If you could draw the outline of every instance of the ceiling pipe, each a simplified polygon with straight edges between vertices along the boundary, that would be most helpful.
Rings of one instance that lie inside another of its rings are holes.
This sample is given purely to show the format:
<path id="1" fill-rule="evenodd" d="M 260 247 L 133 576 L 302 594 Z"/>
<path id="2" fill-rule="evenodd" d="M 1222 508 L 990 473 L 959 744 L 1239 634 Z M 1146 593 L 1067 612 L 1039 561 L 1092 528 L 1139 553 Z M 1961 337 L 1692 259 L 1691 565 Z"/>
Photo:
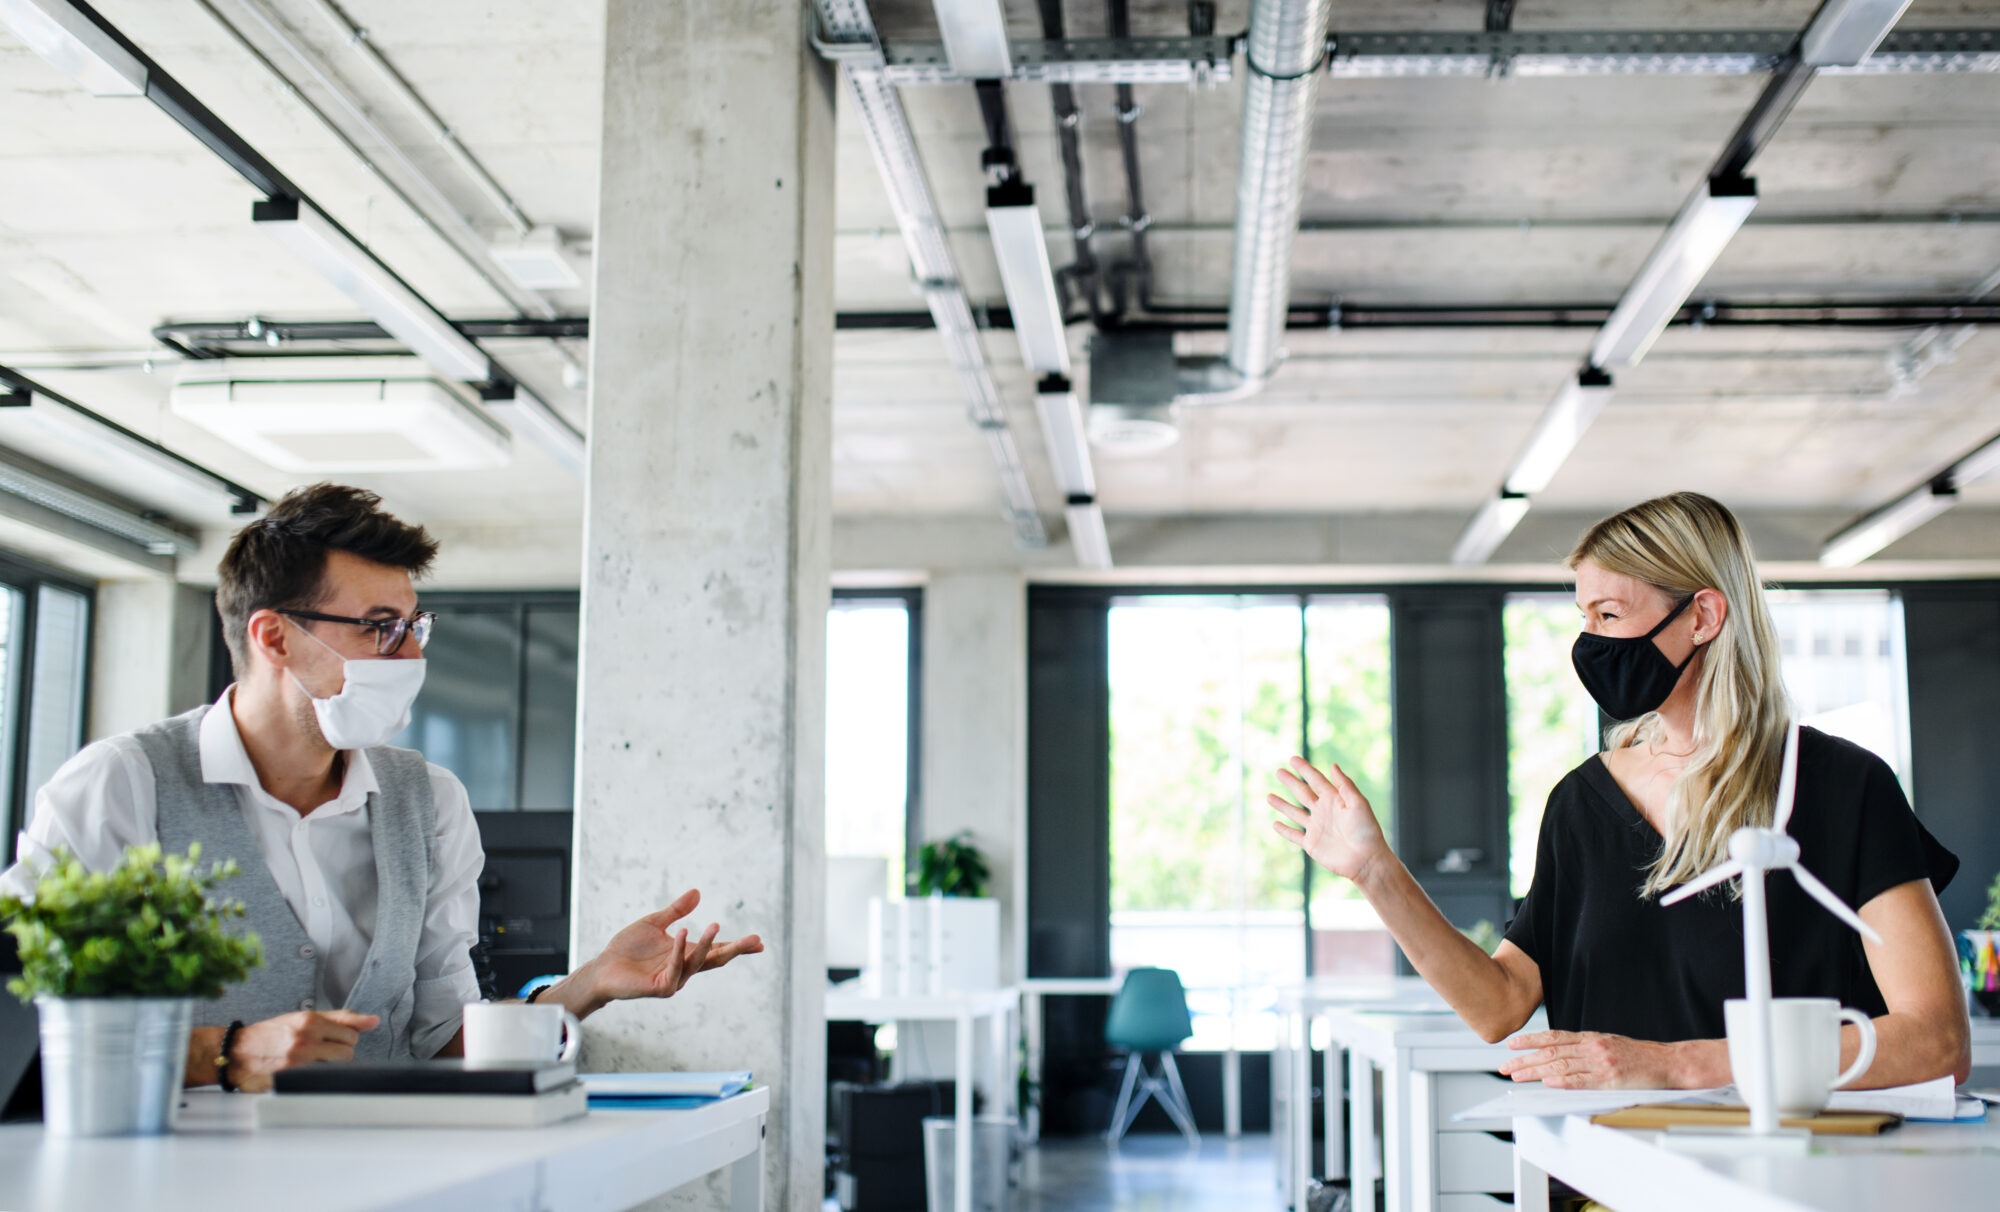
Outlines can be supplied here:
<path id="1" fill-rule="evenodd" d="M 1227 351 L 1221 360 L 1190 361 L 1181 367 L 1182 402 L 1214 402 L 1254 395 L 1277 366 L 1288 315 L 1292 245 L 1297 231 L 1319 79 L 1326 57 L 1331 0 L 1255 0 L 1245 41 L 1246 75 L 1241 129 Z"/>

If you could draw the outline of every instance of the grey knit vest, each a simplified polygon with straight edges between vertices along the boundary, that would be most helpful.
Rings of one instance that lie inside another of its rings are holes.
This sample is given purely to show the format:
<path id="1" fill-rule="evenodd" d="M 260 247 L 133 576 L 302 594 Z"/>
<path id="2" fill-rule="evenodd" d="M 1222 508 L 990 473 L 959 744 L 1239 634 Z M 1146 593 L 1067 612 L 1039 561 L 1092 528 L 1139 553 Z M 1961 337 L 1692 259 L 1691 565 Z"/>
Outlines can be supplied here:
<path id="1" fill-rule="evenodd" d="M 198 737 L 206 706 L 136 731 L 135 735 L 153 770 L 157 797 L 157 836 L 166 853 L 184 853 L 192 842 L 202 844 L 201 863 L 234 858 L 242 872 L 219 888 L 221 895 L 243 902 L 247 914 L 233 925 L 260 935 L 265 963 L 218 999 L 196 1005 L 196 1025 L 225 1025 L 234 1020 L 252 1022 L 314 1006 L 320 961 L 312 942 L 273 878 L 232 785 L 203 782 Z M 374 932 L 362 970 L 343 1008 L 381 1017 L 378 1027 L 361 1035 L 356 1060 L 411 1060 L 410 1024 L 414 1008 L 415 965 L 434 857 L 435 809 L 426 761 L 414 751 L 382 746 L 365 751 L 380 786 L 366 804 L 378 883 Z"/>

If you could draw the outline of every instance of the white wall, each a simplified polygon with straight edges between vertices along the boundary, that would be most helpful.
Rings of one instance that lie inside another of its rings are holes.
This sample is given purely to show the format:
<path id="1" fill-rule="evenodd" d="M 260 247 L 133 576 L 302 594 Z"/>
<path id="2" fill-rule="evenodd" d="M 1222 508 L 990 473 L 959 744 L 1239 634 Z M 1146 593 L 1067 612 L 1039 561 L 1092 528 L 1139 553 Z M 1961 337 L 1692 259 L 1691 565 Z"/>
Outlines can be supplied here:
<path id="1" fill-rule="evenodd" d="M 1009 983 L 1023 975 L 1025 958 L 1024 910 L 1025 874 L 1026 587 L 1019 571 L 953 573 L 934 577 L 926 583 L 923 600 L 921 822 L 923 840 L 937 840 L 968 828 L 993 867 L 993 890 L 1002 903 L 1002 980 Z"/>
<path id="2" fill-rule="evenodd" d="M 210 590 L 159 579 L 99 582 L 95 598 L 89 712 L 84 729 L 88 741 L 135 729 L 196 706 L 206 699 L 210 638 Z"/>

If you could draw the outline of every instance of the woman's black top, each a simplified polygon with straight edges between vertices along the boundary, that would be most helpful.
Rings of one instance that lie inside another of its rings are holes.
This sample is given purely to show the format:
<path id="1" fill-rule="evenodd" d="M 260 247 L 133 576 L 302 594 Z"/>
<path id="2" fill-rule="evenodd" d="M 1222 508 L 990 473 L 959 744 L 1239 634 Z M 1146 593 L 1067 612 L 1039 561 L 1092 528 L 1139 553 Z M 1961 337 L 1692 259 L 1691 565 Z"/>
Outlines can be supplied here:
<path id="1" fill-rule="evenodd" d="M 1570 773 L 1551 793 L 1541 825 L 1534 879 L 1505 937 L 1538 964 L 1551 1029 L 1602 1032 L 1655 1041 L 1723 1038 L 1725 999 L 1744 997 L 1742 908 L 1729 882 L 1668 908 L 1639 891 L 1663 844 L 1596 756 Z M 1801 730 L 1795 807 L 1787 828 L 1800 845 L 1801 863 L 1856 910 L 1889 888 L 1926 877 L 1941 891 L 1956 872 L 1959 861 L 1917 821 L 1891 769 L 1875 753 L 1808 727 Z M 1808 897 L 1788 872 L 1773 872 L 1767 880 L 1774 995 L 1831 997 L 1876 1017 L 1887 1012 L 1857 934 Z"/>

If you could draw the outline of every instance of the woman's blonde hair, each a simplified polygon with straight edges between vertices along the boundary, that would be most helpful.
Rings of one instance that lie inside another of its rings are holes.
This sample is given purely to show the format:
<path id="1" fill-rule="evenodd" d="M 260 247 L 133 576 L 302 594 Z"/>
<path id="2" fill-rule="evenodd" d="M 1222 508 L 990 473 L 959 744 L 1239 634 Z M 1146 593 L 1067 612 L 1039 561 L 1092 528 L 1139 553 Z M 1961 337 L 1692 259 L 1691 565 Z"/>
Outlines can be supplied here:
<path id="1" fill-rule="evenodd" d="M 1730 835 L 1740 827 L 1771 824 L 1790 706 L 1782 678 L 1780 645 L 1746 536 L 1730 510 L 1706 495 L 1683 492 L 1646 501 L 1596 523 L 1579 541 L 1565 562 L 1572 571 L 1583 561 L 1651 585 L 1677 603 L 1704 588 L 1719 592 L 1729 607 L 1720 630 L 1705 646 L 1697 677 L 1692 754 L 1670 789 L 1664 845 L 1641 890 L 1654 896 L 1691 879 L 1727 858 Z M 1611 749 L 1658 738 L 1661 725 L 1657 712 L 1617 725 L 1608 737 Z"/>

